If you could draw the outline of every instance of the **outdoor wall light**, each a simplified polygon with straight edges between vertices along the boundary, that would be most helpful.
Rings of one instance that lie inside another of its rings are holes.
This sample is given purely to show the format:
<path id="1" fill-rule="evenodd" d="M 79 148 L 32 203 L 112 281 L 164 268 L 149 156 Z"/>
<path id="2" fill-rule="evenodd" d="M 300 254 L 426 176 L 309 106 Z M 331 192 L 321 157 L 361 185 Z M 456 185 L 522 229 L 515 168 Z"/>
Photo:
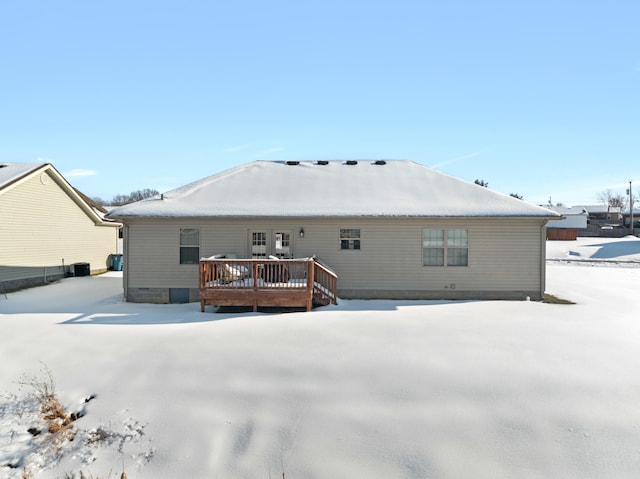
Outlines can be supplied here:
<path id="1" fill-rule="evenodd" d="M 299 236 L 302 238 L 304 237 L 305 233 L 303 228 L 300 228 L 299 232 Z"/>

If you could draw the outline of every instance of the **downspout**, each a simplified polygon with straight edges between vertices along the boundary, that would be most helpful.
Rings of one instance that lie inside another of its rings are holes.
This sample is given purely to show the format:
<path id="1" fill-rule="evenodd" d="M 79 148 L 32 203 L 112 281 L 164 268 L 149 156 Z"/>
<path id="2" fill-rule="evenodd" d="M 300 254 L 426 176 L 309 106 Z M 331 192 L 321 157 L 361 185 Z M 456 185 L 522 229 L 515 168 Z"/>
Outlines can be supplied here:
<path id="1" fill-rule="evenodd" d="M 129 246 L 128 235 L 129 237 L 128 229 L 128 225 L 123 224 L 123 279 L 123 289 L 124 301 L 127 302 L 128 292 L 128 264 L 127 266 L 128 258 Z"/>

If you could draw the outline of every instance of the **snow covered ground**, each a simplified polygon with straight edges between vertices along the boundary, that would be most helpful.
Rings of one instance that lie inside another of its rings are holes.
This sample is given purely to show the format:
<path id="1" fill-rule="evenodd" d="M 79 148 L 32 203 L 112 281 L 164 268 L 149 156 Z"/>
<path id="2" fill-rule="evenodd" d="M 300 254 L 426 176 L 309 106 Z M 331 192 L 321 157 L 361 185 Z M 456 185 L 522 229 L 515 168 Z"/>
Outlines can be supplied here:
<path id="1" fill-rule="evenodd" d="M 229 314 L 199 313 L 199 305 L 146 305 L 122 303 L 121 273 L 74 278 L 0 297 L 0 477 L 21 477 L 23 469 L 10 469 L 6 464 L 20 465 L 40 478 L 118 475 L 124 467 L 129 478 L 278 478 L 284 472 L 287 478 L 636 478 L 640 472 L 640 272 L 640 239 L 605 240 L 596 238 L 548 244 L 548 262 L 546 291 L 577 304 L 568 305 L 507 301 L 346 301 L 307 313 L 269 314 Z M 69 412 L 81 410 L 86 414 L 74 423 L 75 441 L 51 444 L 45 433 L 34 437 L 26 429 L 40 426 L 28 384 L 46 366 L 53 375 L 58 396 Z"/>

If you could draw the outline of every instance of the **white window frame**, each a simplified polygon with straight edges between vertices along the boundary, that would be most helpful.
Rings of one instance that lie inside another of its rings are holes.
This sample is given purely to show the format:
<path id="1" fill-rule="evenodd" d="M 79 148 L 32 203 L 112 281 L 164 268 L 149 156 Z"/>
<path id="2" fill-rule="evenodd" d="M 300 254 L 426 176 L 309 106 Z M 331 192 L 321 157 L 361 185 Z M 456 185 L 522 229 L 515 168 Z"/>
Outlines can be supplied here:
<path id="1" fill-rule="evenodd" d="M 469 263 L 469 234 L 468 229 L 460 228 L 423 228 L 422 236 L 423 258 L 423 266 L 428 267 L 468 267 Z"/>
<path id="2" fill-rule="evenodd" d="M 200 255 L 200 228 L 180 228 L 179 235 L 179 263 L 187 265 L 198 264 Z M 193 235 L 197 232 L 197 245 L 189 235 Z M 187 255 L 187 249 L 190 253 L 188 258 L 183 257 L 183 252 Z M 195 255 L 193 255 L 194 249 L 195 251 Z"/>
<path id="3" fill-rule="evenodd" d="M 341 228 L 339 231 L 339 236 L 340 242 L 339 244 L 340 250 L 346 251 L 349 250 L 361 250 L 361 228 Z"/>

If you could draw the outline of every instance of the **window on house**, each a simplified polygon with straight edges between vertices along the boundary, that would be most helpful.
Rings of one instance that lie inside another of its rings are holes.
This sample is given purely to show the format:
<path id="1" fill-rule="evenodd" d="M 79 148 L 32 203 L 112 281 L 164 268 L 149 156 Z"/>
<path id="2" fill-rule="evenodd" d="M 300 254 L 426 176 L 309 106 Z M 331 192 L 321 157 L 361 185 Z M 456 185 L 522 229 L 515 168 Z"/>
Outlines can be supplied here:
<path id="1" fill-rule="evenodd" d="M 447 266 L 468 266 L 468 231 L 465 229 L 451 229 L 447 231 Z"/>
<path id="2" fill-rule="evenodd" d="M 351 249 L 354 250 L 359 250 L 361 245 L 360 240 L 360 229 L 340 229 L 340 249 L 345 250 Z"/>
<path id="3" fill-rule="evenodd" d="M 468 266 L 468 231 L 465 229 L 451 229 L 447 230 L 443 229 L 425 228 L 423 231 L 423 262 L 424 266 L 464 266 Z"/>
<path id="4" fill-rule="evenodd" d="M 440 229 L 426 228 L 423 231 L 423 262 L 424 266 L 444 266 L 444 230 Z"/>
<path id="5" fill-rule="evenodd" d="M 199 250 L 199 229 L 184 228 L 186 229 L 180 229 L 180 264 L 198 264 L 200 255 Z"/>
<path id="6" fill-rule="evenodd" d="M 267 258 L 267 233 L 265 232 L 257 231 L 252 233 L 252 242 L 251 244 L 252 258 Z"/>

